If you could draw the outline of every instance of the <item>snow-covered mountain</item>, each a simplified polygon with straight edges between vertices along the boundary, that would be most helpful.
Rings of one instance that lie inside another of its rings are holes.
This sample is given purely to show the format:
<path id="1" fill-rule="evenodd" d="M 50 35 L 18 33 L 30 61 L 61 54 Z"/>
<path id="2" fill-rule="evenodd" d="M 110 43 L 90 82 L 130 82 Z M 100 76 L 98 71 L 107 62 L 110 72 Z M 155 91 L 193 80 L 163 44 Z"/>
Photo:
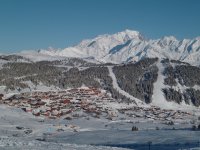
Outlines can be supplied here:
<path id="1" fill-rule="evenodd" d="M 0 55 L 0 146 L 6 150 L 17 149 L 71 149 L 84 150 L 97 149 L 101 150 L 105 149 L 122 150 L 121 148 L 114 148 L 132 144 L 134 139 L 134 144 L 139 145 L 144 148 L 144 143 L 148 143 L 152 141 L 157 144 L 156 148 L 161 149 L 167 145 L 172 149 L 188 148 L 189 144 L 184 144 L 191 141 L 192 135 L 192 146 L 195 146 L 199 138 L 200 118 L 200 67 L 192 65 L 200 65 L 199 59 L 200 41 L 200 37 L 191 40 L 187 39 L 180 41 L 172 36 L 154 40 L 149 40 L 143 37 L 139 32 L 135 31 L 126 30 L 112 35 L 102 35 L 90 40 L 85 40 L 76 46 L 63 49 L 57 49 L 49 48 L 48 50 L 24 51 L 18 54 L 8 55 Z M 133 62 L 138 61 L 135 63 L 129 63 L 119 64 L 125 62 Z M 161 137 L 168 135 L 164 141 Z M 161 139 L 161 141 L 155 142 L 155 139 Z M 153 140 L 149 133 L 154 136 Z M 147 136 L 143 133 L 148 132 Z M 137 134 L 132 134 L 136 131 Z"/>
<path id="2" fill-rule="evenodd" d="M 84 40 L 79 44 L 73 47 L 69 47 L 64 49 L 55 50 L 49 49 L 51 50 L 42 50 L 38 51 L 39 54 L 53 57 L 56 56 L 68 57 L 93 58 L 99 61 L 104 62 L 120 63 L 124 62 L 137 61 L 143 58 L 150 57 L 167 58 L 187 62 L 193 65 L 200 65 L 200 52 L 199 54 L 200 46 L 200 37 L 192 39 L 184 39 L 179 41 L 175 37 L 171 36 L 166 36 L 160 39 L 153 40 L 151 39 L 147 39 L 138 32 L 137 31 L 125 30 L 126 31 L 115 33 L 117 34 L 109 35 L 107 34 L 98 36 L 93 39 Z"/>

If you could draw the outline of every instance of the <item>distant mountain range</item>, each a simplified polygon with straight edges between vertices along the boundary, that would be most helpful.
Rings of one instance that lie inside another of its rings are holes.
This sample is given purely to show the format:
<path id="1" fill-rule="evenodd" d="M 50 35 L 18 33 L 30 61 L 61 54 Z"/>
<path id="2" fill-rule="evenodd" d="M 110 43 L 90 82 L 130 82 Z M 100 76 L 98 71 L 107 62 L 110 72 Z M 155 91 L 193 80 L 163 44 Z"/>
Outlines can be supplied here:
<path id="1" fill-rule="evenodd" d="M 189 63 L 196 66 L 200 65 L 200 37 L 192 39 L 184 39 L 180 41 L 175 38 L 176 37 L 170 36 L 166 36 L 160 39 L 153 40 L 151 39 L 147 39 L 142 35 L 138 31 L 127 30 L 110 35 L 106 34 L 104 35 L 100 35 L 93 39 L 84 40 L 79 44 L 73 47 L 68 47 L 64 49 L 58 49 L 58 50 L 50 48 L 49 50 L 43 50 L 43 49 L 36 51 L 28 52 L 30 51 L 23 52 L 19 54 L 34 59 L 38 60 L 49 59 L 55 59 L 59 57 L 73 57 L 94 59 L 94 60 L 105 63 L 117 63 L 117 64 L 125 62 L 133 62 L 141 60 L 143 58 L 166 58 L 180 61 Z"/>

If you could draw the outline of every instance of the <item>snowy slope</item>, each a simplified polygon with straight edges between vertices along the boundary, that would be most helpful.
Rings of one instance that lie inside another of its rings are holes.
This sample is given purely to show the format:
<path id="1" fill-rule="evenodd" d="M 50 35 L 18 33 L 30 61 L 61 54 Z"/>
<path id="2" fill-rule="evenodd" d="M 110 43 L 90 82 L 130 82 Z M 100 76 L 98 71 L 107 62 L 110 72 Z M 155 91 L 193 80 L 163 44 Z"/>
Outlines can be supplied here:
<path id="1" fill-rule="evenodd" d="M 170 109 L 169 105 L 170 103 L 166 101 L 164 94 L 162 91 L 163 88 L 165 87 L 164 82 L 164 75 L 163 77 L 162 73 L 164 70 L 164 69 L 163 65 L 159 62 L 157 65 L 157 66 L 159 69 L 157 81 L 154 84 L 154 86 L 152 98 L 153 99 L 152 102 L 153 105 L 158 106 L 164 108 L 169 107 Z"/>
<path id="2" fill-rule="evenodd" d="M 153 106 L 157 106 L 161 108 L 168 109 L 186 110 L 188 110 L 186 109 L 190 110 L 188 109 L 193 110 L 196 108 L 192 105 L 186 105 L 185 102 L 183 102 L 180 104 L 174 103 L 176 102 L 171 102 L 167 101 L 162 90 L 163 89 L 167 87 L 171 87 L 170 86 L 164 85 L 164 80 L 165 76 L 163 74 L 165 68 L 161 62 L 158 62 L 157 65 L 158 69 L 159 68 L 157 81 L 154 84 L 154 86 L 152 98 L 153 100 L 152 99 L 152 104 Z M 183 88 L 181 84 L 180 87 L 181 88 Z M 178 88 L 177 92 L 179 90 Z"/>
<path id="3" fill-rule="evenodd" d="M 145 57 L 151 57 L 166 58 L 178 60 L 183 61 L 190 63 L 194 65 L 199 65 L 200 55 L 199 51 L 200 49 L 200 37 L 192 39 L 188 39 L 178 40 L 172 36 L 166 36 L 160 39 L 152 40 L 145 39 L 139 32 L 129 30 L 125 30 L 125 31 L 110 35 L 107 34 L 98 36 L 93 39 L 84 40 L 79 44 L 73 47 L 69 47 L 64 49 L 52 50 L 53 49 L 47 50 L 42 50 L 38 51 L 40 57 L 44 55 L 51 57 L 74 57 L 85 58 L 89 57 L 104 62 L 120 63 L 130 61 L 137 61 Z"/>
<path id="4" fill-rule="evenodd" d="M 58 141 L 54 142 L 42 141 L 34 140 L 37 138 L 41 136 L 42 134 L 47 132 L 49 127 L 56 127 L 52 125 L 54 124 L 49 124 L 47 120 L 47 122 L 40 122 L 41 118 L 36 118 L 29 114 L 19 109 L 11 107 L 8 107 L 4 105 L 0 105 L 0 149 L 7 150 L 20 150 L 24 149 L 37 150 L 46 150 L 44 149 L 53 150 L 68 150 L 66 149 L 73 150 L 95 150 L 93 149 L 100 150 L 122 150 L 123 148 L 108 147 L 102 146 L 98 146 L 82 145 L 63 143 L 59 143 Z M 27 130 L 31 130 L 33 132 L 30 134 L 26 134 L 23 132 Z M 18 129 L 15 127 L 23 127 L 23 129 Z M 56 121 L 53 122 L 56 123 Z"/>
<path id="5" fill-rule="evenodd" d="M 38 51 L 28 50 L 27 51 L 23 51 L 17 54 L 20 55 L 26 58 L 30 59 L 30 60 L 35 62 L 38 61 L 49 60 L 47 61 L 59 60 L 63 59 L 66 57 L 56 56 L 52 56 L 50 55 L 50 51 L 46 51 L 43 53 L 42 51 Z"/>
<path id="6" fill-rule="evenodd" d="M 134 97 L 120 88 L 118 85 L 117 80 L 114 73 L 113 72 L 112 68 L 110 65 L 108 68 L 110 76 L 111 77 L 113 81 L 112 82 L 114 88 L 121 94 L 132 100 L 133 102 L 140 106 L 144 106 L 144 103 L 140 100 Z"/>

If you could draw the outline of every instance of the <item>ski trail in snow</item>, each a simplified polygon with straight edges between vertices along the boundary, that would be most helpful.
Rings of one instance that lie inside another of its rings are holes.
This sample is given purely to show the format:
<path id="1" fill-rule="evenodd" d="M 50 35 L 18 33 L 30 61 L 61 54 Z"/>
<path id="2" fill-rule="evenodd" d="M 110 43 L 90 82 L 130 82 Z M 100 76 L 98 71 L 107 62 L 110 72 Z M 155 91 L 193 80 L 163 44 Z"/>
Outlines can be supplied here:
<path id="1" fill-rule="evenodd" d="M 127 97 L 128 98 L 129 98 L 134 101 L 136 105 L 144 105 L 142 101 L 134 97 L 120 88 L 117 82 L 117 80 L 115 74 L 114 74 L 112 69 L 113 67 L 112 66 L 108 66 L 109 74 L 112 79 L 112 83 L 114 88 L 121 94 Z"/>
<path id="2" fill-rule="evenodd" d="M 159 68 L 158 72 L 158 76 L 157 80 L 154 84 L 154 86 L 152 98 L 152 105 L 157 106 L 161 108 L 168 109 L 179 109 L 184 106 L 180 105 L 182 104 L 177 104 L 174 102 L 168 102 L 165 97 L 163 92 L 162 89 L 166 88 L 166 85 L 164 85 L 164 81 L 165 77 L 164 78 L 163 72 L 165 68 L 161 62 L 159 61 L 157 64 L 158 70 Z"/>
<path id="3" fill-rule="evenodd" d="M 152 98 L 152 105 L 157 106 L 164 109 L 170 109 L 187 111 L 196 110 L 195 106 L 189 105 L 186 104 L 185 101 L 183 101 L 179 104 L 176 103 L 172 101 L 167 101 L 162 90 L 162 89 L 166 88 L 170 88 L 169 86 L 165 85 L 164 84 L 165 75 L 164 77 L 163 72 L 165 68 L 161 62 L 159 62 L 158 61 L 157 66 L 159 70 L 158 73 L 158 77 L 156 83 L 155 81 L 154 86 Z M 187 88 L 184 87 L 179 84 L 176 86 L 174 86 L 174 89 L 177 90 L 183 91 Z M 196 87 L 197 89 L 197 86 L 193 86 Z"/>
<path id="4" fill-rule="evenodd" d="M 166 104 L 169 103 L 165 100 L 164 93 L 162 91 L 162 90 L 165 86 L 164 85 L 164 77 L 162 73 L 164 71 L 164 67 L 162 63 L 158 62 L 157 64 L 158 70 L 159 68 L 158 73 L 157 81 L 154 84 L 152 99 L 152 104 L 160 107 L 166 107 L 170 104 Z"/>

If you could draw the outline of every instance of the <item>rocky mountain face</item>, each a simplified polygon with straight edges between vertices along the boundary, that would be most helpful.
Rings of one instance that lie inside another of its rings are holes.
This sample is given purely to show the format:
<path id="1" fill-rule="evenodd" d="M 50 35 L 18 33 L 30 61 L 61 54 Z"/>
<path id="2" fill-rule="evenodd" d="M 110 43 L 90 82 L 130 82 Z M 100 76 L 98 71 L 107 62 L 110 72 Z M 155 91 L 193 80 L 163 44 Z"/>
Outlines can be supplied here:
<path id="1" fill-rule="evenodd" d="M 106 63 L 110 62 L 118 64 L 124 62 L 136 62 L 144 58 L 165 58 L 187 62 L 193 65 L 200 65 L 200 52 L 199 54 L 200 46 L 200 38 L 178 40 L 172 36 L 164 37 L 160 39 L 153 40 L 151 39 L 147 39 L 138 32 L 136 31 L 127 30 L 111 35 L 100 35 L 93 39 L 84 40 L 79 44 L 73 47 L 69 47 L 64 49 L 55 50 L 53 49 L 45 50 L 41 50 L 37 52 L 41 55 L 46 55 L 50 57 L 54 56 L 65 57 L 93 58 L 95 60 Z"/>
<path id="2" fill-rule="evenodd" d="M 164 102 L 182 105 L 182 104 L 199 107 L 200 103 L 200 68 L 191 65 L 187 63 L 175 60 L 152 58 L 145 58 L 135 63 L 132 62 L 124 64 L 113 64 L 109 63 L 105 64 L 98 64 L 90 62 L 77 58 L 69 58 L 61 60 L 33 62 L 20 56 L 11 55 L 13 56 L 1 56 L 0 61 L 0 92 L 3 93 L 31 91 L 37 90 L 42 88 L 43 90 L 48 87 L 55 89 L 62 89 L 82 87 L 83 86 L 100 88 L 109 91 L 114 99 L 115 99 L 119 102 L 131 102 L 135 101 L 126 95 L 128 94 L 142 101 L 147 104 L 149 104 L 161 101 L 161 99 L 155 96 L 155 93 L 159 93 L 163 96 Z M 111 74 L 109 68 L 112 68 L 118 87 L 119 85 L 120 91 L 113 82 L 115 79 Z"/>

